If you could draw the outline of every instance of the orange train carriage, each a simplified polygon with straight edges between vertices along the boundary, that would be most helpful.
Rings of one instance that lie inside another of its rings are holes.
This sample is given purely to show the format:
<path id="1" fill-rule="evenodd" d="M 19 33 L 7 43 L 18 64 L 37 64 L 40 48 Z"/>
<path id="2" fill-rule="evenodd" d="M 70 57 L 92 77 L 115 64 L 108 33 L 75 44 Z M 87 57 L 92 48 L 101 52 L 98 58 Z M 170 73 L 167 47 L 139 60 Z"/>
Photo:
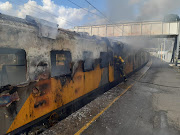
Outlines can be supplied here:
<path id="1" fill-rule="evenodd" d="M 78 109 L 99 95 L 118 84 L 122 79 L 120 73 L 115 70 L 114 56 L 121 56 L 125 61 L 125 65 L 124 69 L 126 74 L 129 75 L 133 73 L 147 63 L 149 59 L 149 54 L 142 50 L 134 50 L 127 45 L 120 42 L 114 42 L 104 38 L 89 36 L 84 34 L 67 31 L 68 30 L 58 29 L 56 25 L 39 19 L 27 16 L 26 19 L 21 19 L 0 14 L 0 21 L 0 87 L 1 85 L 0 94 L 0 134 L 16 134 L 21 132 L 28 131 L 35 125 L 45 123 L 50 126 L 53 122 L 53 117 L 60 120 L 74 111 Z"/>

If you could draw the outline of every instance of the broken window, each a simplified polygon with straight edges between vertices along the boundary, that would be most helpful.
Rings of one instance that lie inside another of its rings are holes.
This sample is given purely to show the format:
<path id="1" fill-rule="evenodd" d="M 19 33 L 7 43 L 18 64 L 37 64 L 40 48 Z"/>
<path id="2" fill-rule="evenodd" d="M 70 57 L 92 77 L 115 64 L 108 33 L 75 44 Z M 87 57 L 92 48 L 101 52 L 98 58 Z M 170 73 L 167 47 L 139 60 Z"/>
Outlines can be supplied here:
<path id="1" fill-rule="evenodd" d="M 128 63 L 131 63 L 132 61 L 132 56 L 130 54 L 128 57 Z"/>
<path id="2" fill-rule="evenodd" d="M 113 65 L 113 52 L 111 51 L 109 52 L 108 53 L 108 59 L 111 66 Z"/>
<path id="3" fill-rule="evenodd" d="M 51 51 L 51 75 L 52 77 L 57 76 L 66 75 L 71 74 L 71 66 L 70 68 L 71 60 L 71 53 L 68 51 Z"/>
<path id="4" fill-rule="evenodd" d="M 84 71 L 88 71 L 93 70 L 93 66 L 94 62 L 93 57 L 93 53 L 88 51 L 84 51 L 83 54 L 84 63 L 83 68 Z"/>
<path id="5" fill-rule="evenodd" d="M 100 66 L 101 68 L 108 67 L 109 66 L 109 62 L 108 53 L 106 52 L 100 52 L 100 57 L 101 61 Z"/>
<path id="6" fill-rule="evenodd" d="M 8 84 L 15 85 L 19 84 L 26 81 L 26 54 L 24 50 L 20 49 L 1 48 L 0 48 L 0 86 L 3 86 Z"/>
<path id="7" fill-rule="evenodd" d="M 135 54 L 135 62 L 137 60 L 138 54 Z"/>

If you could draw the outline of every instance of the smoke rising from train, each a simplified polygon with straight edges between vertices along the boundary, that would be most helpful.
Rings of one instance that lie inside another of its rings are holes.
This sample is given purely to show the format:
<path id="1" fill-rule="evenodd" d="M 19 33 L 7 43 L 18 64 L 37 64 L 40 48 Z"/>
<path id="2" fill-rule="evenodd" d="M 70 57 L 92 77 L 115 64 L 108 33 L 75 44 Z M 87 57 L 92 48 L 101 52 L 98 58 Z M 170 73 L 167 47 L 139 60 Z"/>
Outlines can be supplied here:
<path id="1" fill-rule="evenodd" d="M 107 4 L 108 10 L 108 14 L 110 19 L 116 22 L 123 21 L 145 20 L 162 19 L 166 14 L 175 13 L 179 11 L 179 9 L 180 1 L 178 0 L 128 0 L 130 1 L 124 0 L 108 0 L 108 6 Z"/>

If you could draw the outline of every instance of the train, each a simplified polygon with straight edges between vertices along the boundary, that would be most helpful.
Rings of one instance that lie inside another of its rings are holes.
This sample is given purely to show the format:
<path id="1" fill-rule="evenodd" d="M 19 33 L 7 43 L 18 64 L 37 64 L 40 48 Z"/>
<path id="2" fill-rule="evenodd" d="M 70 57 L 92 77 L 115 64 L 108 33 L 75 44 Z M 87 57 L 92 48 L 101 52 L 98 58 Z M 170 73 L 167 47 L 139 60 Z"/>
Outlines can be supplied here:
<path id="1" fill-rule="evenodd" d="M 120 56 L 125 60 L 124 71 L 128 77 L 144 66 L 149 60 L 149 53 L 141 49 L 136 49 L 129 45 L 119 41 L 115 41 L 104 37 L 90 36 L 85 33 L 76 33 L 76 32 L 59 28 L 57 24 L 29 16 L 23 19 L 2 14 L 0 14 L 0 95 L 0 134 L 18 134 L 33 131 L 33 128 L 42 125 L 50 126 L 62 119 L 94 99 L 101 94 L 123 81 L 122 75 L 117 70 L 116 65 L 114 62 L 114 56 Z"/>

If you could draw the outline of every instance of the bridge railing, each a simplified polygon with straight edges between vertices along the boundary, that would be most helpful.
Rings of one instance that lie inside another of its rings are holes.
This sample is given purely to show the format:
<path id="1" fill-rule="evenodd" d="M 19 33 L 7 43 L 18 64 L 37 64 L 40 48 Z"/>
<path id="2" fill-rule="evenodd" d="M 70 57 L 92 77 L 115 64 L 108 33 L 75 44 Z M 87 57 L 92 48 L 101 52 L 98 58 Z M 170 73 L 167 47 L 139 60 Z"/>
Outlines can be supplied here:
<path id="1" fill-rule="evenodd" d="M 179 33 L 179 22 L 139 22 L 135 23 L 128 23 L 118 24 L 110 25 L 112 24 L 106 25 L 102 25 L 86 26 L 82 26 L 74 27 L 74 31 L 81 32 L 86 32 L 90 34 L 88 35 L 95 35 L 103 37 L 110 37 L 129 36 L 137 36 L 150 35 L 148 36 L 155 35 L 178 35 Z"/>

